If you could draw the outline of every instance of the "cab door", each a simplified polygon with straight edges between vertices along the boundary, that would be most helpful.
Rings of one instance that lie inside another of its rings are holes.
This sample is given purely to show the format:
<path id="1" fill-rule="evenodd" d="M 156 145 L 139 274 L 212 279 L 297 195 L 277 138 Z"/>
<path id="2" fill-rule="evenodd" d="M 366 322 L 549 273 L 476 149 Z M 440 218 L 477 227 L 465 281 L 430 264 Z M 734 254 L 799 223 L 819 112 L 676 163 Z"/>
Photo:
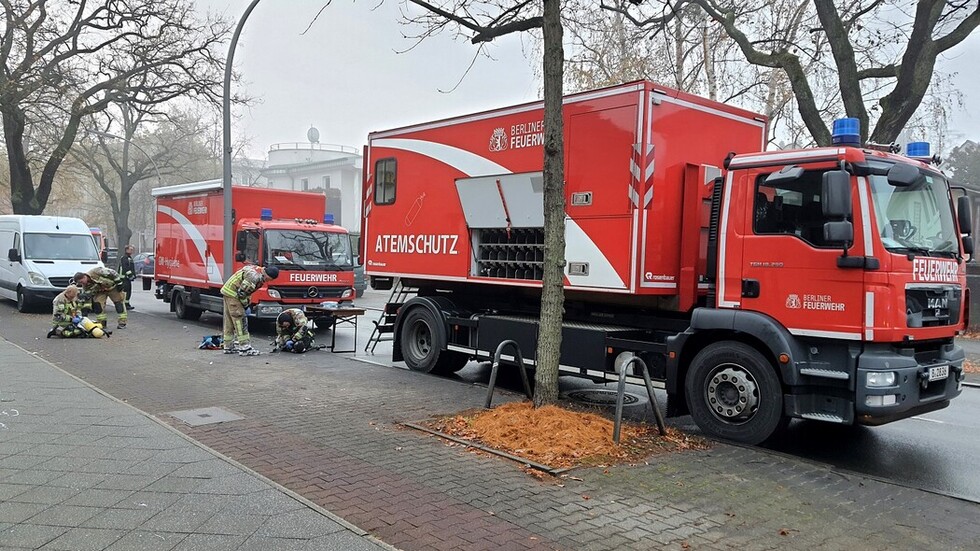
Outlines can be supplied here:
<path id="1" fill-rule="evenodd" d="M 782 173 L 776 174 L 779 167 L 755 171 L 754 178 L 746 178 L 752 187 L 747 203 L 752 205 L 745 226 L 743 261 L 741 309 L 762 312 L 774 318 L 795 335 L 853 340 L 861 340 L 864 327 L 864 269 L 838 267 L 838 258 L 842 255 L 843 245 L 824 240 L 824 223 L 831 220 L 824 216 L 821 204 L 822 175 L 827 169 L 805 168 L 799 177 L 791 178 Z M 860 216 L 859 200 L 852 179 L 852 221 Z M 861 223 L 852 223 L 855 232 L 854 243 L 861 243 Z M 852 244 L 849 254 L 857 254 Z"/>

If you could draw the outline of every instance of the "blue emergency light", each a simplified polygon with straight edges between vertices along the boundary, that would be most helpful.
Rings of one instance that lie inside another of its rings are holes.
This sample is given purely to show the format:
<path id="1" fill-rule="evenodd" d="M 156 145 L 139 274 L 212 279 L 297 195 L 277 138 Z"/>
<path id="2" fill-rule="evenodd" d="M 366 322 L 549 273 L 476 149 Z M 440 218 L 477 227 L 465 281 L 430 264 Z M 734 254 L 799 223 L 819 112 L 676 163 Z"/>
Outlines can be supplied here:
<path id="1" fill-rule="evenodd" d="M 860 146 L 860 124 L 858 118 L 842 118 L 833 120 L 832 143 L 836 145 L 856 146 Z"/>
<path id="2" fill-rule="evenodd" d="M 272 220 L 272 209 L 270 208 L 262 208 L 260 212 L 260 219 L 263 220 Z"/>
<path id="3" fill-rule="evenodd" d="M 909 142 L 907 145 L 906 154 L 908 157 L 920 159 L 931 159 L 930 146 L 930 142 Z"/>
<path id="4" fill-rule="evenodd" d="M 334 217 L 333 213 L 325 213 L 323 219 L 324 224 L 334 225 Z"/>

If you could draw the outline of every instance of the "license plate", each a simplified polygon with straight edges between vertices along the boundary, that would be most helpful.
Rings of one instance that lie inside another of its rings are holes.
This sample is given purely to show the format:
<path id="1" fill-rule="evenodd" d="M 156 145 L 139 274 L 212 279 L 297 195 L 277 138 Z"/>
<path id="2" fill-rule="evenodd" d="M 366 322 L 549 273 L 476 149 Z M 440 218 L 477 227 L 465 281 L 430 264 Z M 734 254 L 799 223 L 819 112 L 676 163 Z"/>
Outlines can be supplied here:
<path id="1" fill-rule="evenodd" d="M 929 382 L 940 380 L 948 378 L 948 366 L 946 365 L 929 368 Z"/>

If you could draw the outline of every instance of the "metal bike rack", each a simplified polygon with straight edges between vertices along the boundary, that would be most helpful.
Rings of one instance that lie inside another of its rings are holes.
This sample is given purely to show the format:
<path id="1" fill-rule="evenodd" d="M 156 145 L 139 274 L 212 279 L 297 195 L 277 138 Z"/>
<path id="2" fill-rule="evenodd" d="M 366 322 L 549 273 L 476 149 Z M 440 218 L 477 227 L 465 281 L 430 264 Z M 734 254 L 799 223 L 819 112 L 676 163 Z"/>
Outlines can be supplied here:
<path id="1" fill-rule="evenodd" d="M 651 379 L 648 372 L 648 367 L 644 361 L 638 356 L 633 356 L 621 368 L 619 375 L 613 437 L 613 441 L 619 445 L 622 419 L 622 413 L 627 371 L 631 364 L 636 363 L 640 365 L 648 395 L 650 403 L 654 412 L 659 431 L 662 436 L 666 434 L 664 419 L 654 394 L 654 390 Z"/>
<path id="2" fill-rule="evenodd" d="M 485 408 L 490 409 L 494 390 L 502 353 L 507 346 L 512 346 L 515 351 L 515 360 L 520 373 L 525 393 L 529 400 L 533 398 L 524 364 L 523 356 L 517 343 L 513 340 L 506 340 L 499 344 L 494 354 L 486 401 Z"/>

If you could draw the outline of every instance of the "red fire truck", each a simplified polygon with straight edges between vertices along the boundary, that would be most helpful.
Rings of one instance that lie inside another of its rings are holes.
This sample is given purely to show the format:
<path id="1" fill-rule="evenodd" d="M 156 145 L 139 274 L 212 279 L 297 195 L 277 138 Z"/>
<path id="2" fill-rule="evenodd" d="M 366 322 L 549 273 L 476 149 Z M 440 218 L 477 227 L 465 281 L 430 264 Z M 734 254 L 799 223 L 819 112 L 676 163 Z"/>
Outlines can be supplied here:
<path id="1" fill-rule="evenodd" d="M 689 413 L 706 433 L 747 443 L 763 442 L 793 418 L 876 425 L 942 408 L 962 390 L 964 353 L 953 337 L 966 327 L 968 302 L 963 262 L 973 249 L 968 199 L 956 197 L 946 178 L 926 161 L 861 146 L 854 127 L 835 134 L 835 147 L 765 153 L 767 121 L 763 116 L 647 82 L 636 82 L 565 97 L 565 317 L 560 364 L 561 372 L 608 381 L 633 354 L 642 357 L 668 395 L 668 413 Z M 418 296 L 387 308 L 395 313 L 394 358 L 421 372 L 453 372 L 472 359 L 487 360 L 501 341 L 515 339 L 529 365 L 534 366 L 544 247 L 542 185 L 543 105 L 534 103 L 370 134 L 366 152 L 363 236 L 366 271 L 375 286 L 390 285 L 394 278 L 418 290 Z"/>
<path id="2" fill-rule="evenodd" d="M 222 183 L 219 179 L 153 189 L 152 194 L 157 200 L 156 230 L 155 296 L 167 302 L 180 319 L 197 319 L 205 311 L 221 313 L 223 306 L 220 289 L 223 284 L 224 223 L 233 223 L 235 271 L 246 264 L 279 267 L 278 277 L 252 295 L 252 315 L 261 320 L 274 319 L 285 308 L 335 304 L 354 299 L 353 276 L 354 259 L 349 234 L 345 228 L 333 224 L 332 214 L 325 214 L 325 197 L 319 194 L 293 191 L 235 186 L 233 193 L 233 220 L 224 221 Z"/>

